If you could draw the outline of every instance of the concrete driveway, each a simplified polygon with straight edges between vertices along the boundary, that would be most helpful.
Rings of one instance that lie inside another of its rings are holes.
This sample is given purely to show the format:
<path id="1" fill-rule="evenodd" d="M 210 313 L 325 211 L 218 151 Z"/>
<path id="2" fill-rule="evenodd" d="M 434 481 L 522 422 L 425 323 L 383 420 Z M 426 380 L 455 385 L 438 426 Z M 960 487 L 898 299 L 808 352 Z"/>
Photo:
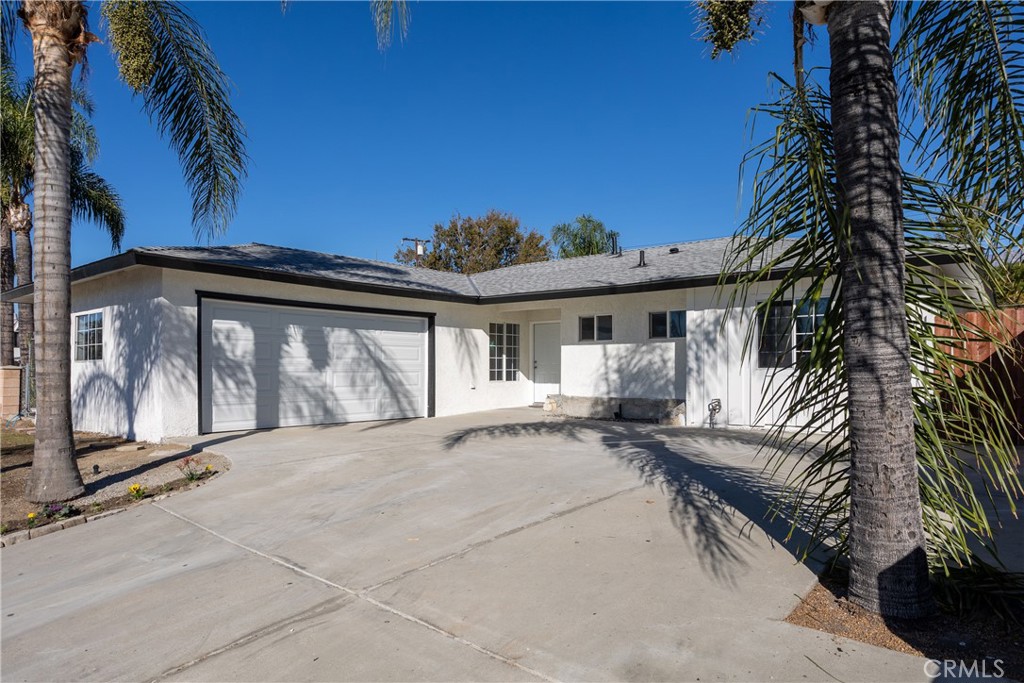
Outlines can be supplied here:
<path id="1" fill-rule="evenodd" d="M 781 621 L 815 580 L 782 541 L 788 527 L 763 519 L 773 486 L 760 475 L 752 434 L 552 419 L 532 408 L 446 418 L 200 437 L 197 446 L 228 455 L 235 465 L 228 473 L 199 489 L 2 550 L 2 680 L 821 680 L 926 680 L 922 660 L 795 627 Z"/>

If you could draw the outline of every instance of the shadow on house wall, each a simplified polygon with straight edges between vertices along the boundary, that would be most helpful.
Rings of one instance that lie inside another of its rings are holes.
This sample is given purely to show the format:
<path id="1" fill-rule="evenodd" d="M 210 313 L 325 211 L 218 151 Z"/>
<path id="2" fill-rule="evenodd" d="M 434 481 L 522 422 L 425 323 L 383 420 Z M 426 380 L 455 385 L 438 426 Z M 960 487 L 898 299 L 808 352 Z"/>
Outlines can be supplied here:
<path id="1" fill-rule="evenodd" d="M 300 314 L 283 335 L 247 326 L 252 353 L 238 353 L 239 330 L 205 340 L 204 350 L 212 369 L 205 381 L 211 381 L 215 395 L 256 399 L 256 428 L 278 426 L 282 420 L 342 423 L 354 417 L 334 392 L 334 374 L 345 373 L 357 381 L 348 383 L 350 399 L 374 404 L 382 415 L 398 417 L 419 412 L 418 398 L 376 330 L 335 328 L 303 323 Z M 130 439 L 164 434 L 163 412 L 175 410 L 174 402 L 187 399 L 191 405 L 197 390 L 196 320 L 187 311 L 160 298 L 105 308 L 110 316 L 110 341 L 104 349 L 104 361 L 81 369 L 73 388 L 72 404 L 77 428 L 124 435 Z M 203 399 L 204 416 L 215 407 Z M 214 353 L 212 346 L 219 344 L 221 353 Z"/>
<path id="2" fill-rule="evenodd" d="M 213 388 L 204 407 L 208 428 L 216 420 L 221 427 L 236 422 L 256 429 L 301 424 L 329 424 L 365 419 L 385 419 L 422 415 L 422 393 L 416 390 L 426 385 L 418 320 L 407 329 L 381 330 L 358 316 L 345 317 L 343 323 L 324 322 L 323 315 L 297 310 L 238 310 L 227 308 L 216 311 L 216 322 L 231 321 L 231 325 L 212 325 L 203 353 L 211 353 L 209 378 Z M 416 332 L 408 346 L 417 350 L 415 361 L 396 357 L 403 335 Z"/>
<path id="3" fill-rule="evenodd" d="M 603 344 L 600 348 L 600 363 L 593 387 L 594 394 L 628 398 L 672 398 L 685 399 L 685 385 L 677 381 L 677 344 L 672 342 L 651 342 L 634 345 L 623 346 Z M 685 355 L 685 351 L 678 349 L 678 353 Z"/>

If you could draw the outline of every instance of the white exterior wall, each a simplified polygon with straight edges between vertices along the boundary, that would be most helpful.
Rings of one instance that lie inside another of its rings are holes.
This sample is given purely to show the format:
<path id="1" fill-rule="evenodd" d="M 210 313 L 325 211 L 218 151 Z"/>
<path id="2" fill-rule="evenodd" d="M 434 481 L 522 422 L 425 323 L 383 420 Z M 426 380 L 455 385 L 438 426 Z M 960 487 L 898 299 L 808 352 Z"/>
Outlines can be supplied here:
<path id="1" fill-rule="evenodd" d="M 198 324 L 197 291 L 264 297 L 294 304 L 322 303 L 435 314 L 434 413 L 439 416 L 532 404 L 532 322 L 559 321 L 561 325 L 561 393 L 569 396 L 674 399 L 686 400 L 688 425 L 707 425 L 707 404 L 717 397 L 723 403 L 718 425 L 745 426 L 774 422 L 774 413 L 758 417 L 762 394 L 771 390 L 769 371 L 757 369 L 756 353 L 744 359 L 745 332 L 753 320 L 753 307 L 770 289 L 770 283 L 753 288 L 744 307 L 727 312 L 728 301 L 720 300 L 714 287 L 483 306 L 360 293 L 218 275 L 136 266 L 73 285 L 73 312 L 104 311 L 104 360 L 72 363 L 73 405 L 76 429 L 118 434 L 151 441 L 199 433 L 199 407 L 197 342 Z M 489 381 L 488 325 L 495 322 L 520 324 L 520 370 L 518 382 Z M 687 337 L 679 339 L 648 339 L 649 312 L 687 310 Z M 580 316 L 613 315 L 613 339 L 609 342 L 581 342 L 578 338 Z"/>
<path id="2" fill-rule="evenodd" d="M 165 434 L 161 418 L 165 404 L 164 375 L 158 366 L 165 343 L 173 348 L 175 330 L 167 325 L 166 304 L 160 297 L 161 281 L 159 270 L 133 268 L 113 273 L 106 277 L 74 284 L 72 301 L 72 348 L 71 377 L 73 422 L 76 430 L 122 435 L 141 440 L 158 440 Z M 76 322 L 77 314 L 102 311 L 103 333 L 102 360 L 74 361 Z"/>
<path id="3" fill-rule="evenodd" d="M 567 299 L 561 300 L 562 378 L 562 394 L 573 396 L 633 398 L 684 399 L 686 395 L 687 357 L 688 338 L 649 340 L 649 312 L 687 309 L 688 326 L 690 313 L 690 290 L 669 291 Z M 613 341 L 579 341 L 579 317 L 586 316 L 612 314 Z"/>
<path id="4" fill-rule="evenodd" d="M 282 300 L 299 307 L 303 303 L 320 303 L 430 313 L 435 313 L 435 415 L 439 416 L 531 404 L 532 400 L 530 321 L 557 319 L 557 314 L 549 311 L 525 310 L 520 306 L 480 306 L 352 292 L 208 274 L 164 270 L 162 292 L 169 305 L 168 314 L 174 317 L 171 326 L 176 332 L 172 348 L 163 355 L 161 372 L 168 378 L 163 421 L 163 437 L 198 433 L 197 346 L 197 291 L 256 296 Z M 521 339 L 519 381 L 489 381 L 488 328 L 491 322 L 519 323 Z"/>

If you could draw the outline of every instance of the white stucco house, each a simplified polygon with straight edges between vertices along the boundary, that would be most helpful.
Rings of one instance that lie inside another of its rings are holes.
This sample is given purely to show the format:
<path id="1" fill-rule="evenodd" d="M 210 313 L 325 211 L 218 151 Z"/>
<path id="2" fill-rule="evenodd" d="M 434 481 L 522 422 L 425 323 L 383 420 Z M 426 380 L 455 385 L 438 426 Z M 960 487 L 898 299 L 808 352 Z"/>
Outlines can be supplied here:
<path id="1" fill-rule="evenodd" d="M 720 401 L 719 425 L 750 426 L 773 421 L 773 414 L 759 416 L 761 399 L 774 367 L 791 364 L 800 340 L 817 323 L 814 312 L 780 310 L 780 325 L 760 324 L 759 351 L 743 361 L 743 341 L 756 301 L 730 312 L 715 290 L 730 238 L 719 238 L 602 255 L 520 265 L 468 276 L 342 256 L 264 245 L 140 248 L 72 270 L 72 389 L 75 428 L 152 441 L 211 432 L 384 419 L 439 416 L 540 403 L 555 395 L 586 413 L 649 409 L 651 401 L 664 407 L 685 404 L 685 424 L 709 424 L 708 404 Z M 7 292 L 5 299 L 16 301 L 31 294 L 30 286 Z"/>

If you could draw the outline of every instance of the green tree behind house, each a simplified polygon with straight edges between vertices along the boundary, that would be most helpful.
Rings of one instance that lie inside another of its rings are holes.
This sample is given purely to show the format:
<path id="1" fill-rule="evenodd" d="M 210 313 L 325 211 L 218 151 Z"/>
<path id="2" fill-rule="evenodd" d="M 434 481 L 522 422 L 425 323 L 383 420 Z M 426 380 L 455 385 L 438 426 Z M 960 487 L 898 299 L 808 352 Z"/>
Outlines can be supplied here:
<path id="1" fill-rule="evenodd" d="M 618 238 L 619 232 L 607 229 L 603 222 L 588 214 L 579 215 L 572 223 L 563 223 L 553 227 L 551 233 L 552 246 L 555 250 L 558 258 L 567 258 L 607 253 L 611 251 L 614 239 Z"/>
<path id="2" fill-rule="evenodd" d="M 480 217 L 453 216 L 447 224 L 435 223 L 432 239 L 433 249 L 418 258 L 414 248 L 410 247 L 401 248 L 393 255 L 397 262 L 409 265 L 418 265 L 430 269 L 467 274 L 471 274 L 513 265 L 549 260 L 550 254 L 548 243 L 541 234 L 533 230 L 524 231 L 518 218 L 509 213 L 492 210 Z"/>

